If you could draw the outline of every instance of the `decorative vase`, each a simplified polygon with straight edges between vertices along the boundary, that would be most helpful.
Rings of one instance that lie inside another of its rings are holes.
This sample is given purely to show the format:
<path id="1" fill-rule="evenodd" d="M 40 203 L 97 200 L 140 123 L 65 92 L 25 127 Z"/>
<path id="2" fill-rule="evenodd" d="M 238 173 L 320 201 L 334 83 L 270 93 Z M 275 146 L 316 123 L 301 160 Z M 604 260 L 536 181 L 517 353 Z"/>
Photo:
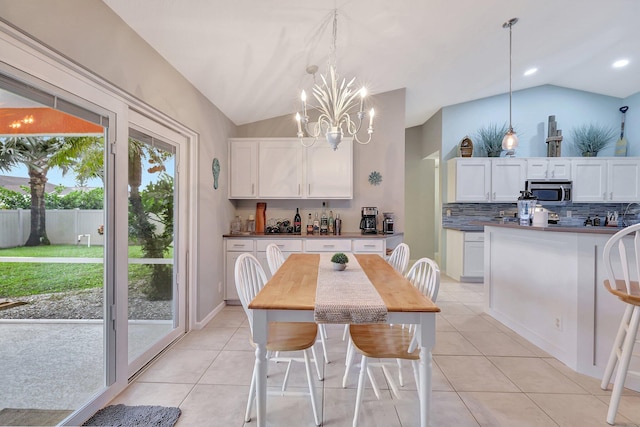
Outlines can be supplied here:
<path id="1" fill-rule="evenodd" d="M 342 271 L 346 269 L 346 264 L 336 263 L 332 263 L 333 265 L 333 269 L 337 271 Z"/>
<path id="2" fill-rule="evenodd" d="M 582 151 L 582 156 L 585 157 L 596 157 L 597 155 L 597 151 L 584 151 L 583 153 Z"/>

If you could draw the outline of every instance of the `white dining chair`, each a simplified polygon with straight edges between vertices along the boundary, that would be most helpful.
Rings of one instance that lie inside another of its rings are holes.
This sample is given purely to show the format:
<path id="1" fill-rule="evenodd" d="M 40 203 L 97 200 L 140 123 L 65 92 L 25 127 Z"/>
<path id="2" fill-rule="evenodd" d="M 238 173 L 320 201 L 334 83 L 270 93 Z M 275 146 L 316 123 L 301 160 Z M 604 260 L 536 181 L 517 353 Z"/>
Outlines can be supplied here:
<path id="1" fill-rule="evenodd" d="M 292 362 L 304 362 L 314 419 L 316 426 L 321 424 L 318 412 L 316 394 L 311 372 L 310 361 L 314 361 L 319 380 L 323 379 L 318 366 L 314 349 L 318 328 L 315 322 L 270 322 L 268 338 L 266 347 L 269 355 L 274 352 L 303 351 L 303 359 L 290 357 L 269 357 L 269 360 L 286 362 L 288 363 L 281 390 L 269 393 L 279 395 L 299 395 L 301 392 L 287 392 L 286 388 Z M 253 331 L 251 311 L 248 306 L 262 288 L 267 281 L 266 276 L 259 262 L 253 255 L 244 253 L 238 257 L 235 266 L 235 281 L 238 294 L 243 308 L 248 318 L 251 331 Z M 245 422 L 251 421 L 251 413 L 256 393 L 257 359 L 254 366 L 245 416 Z M 312 358 L 309 354 L 310 349 L 312 353 Z"/>
<path id="2" fill-rule="evenodd" d="M 404 275 L 408 265 L 410 257 L 410 251 L 409 246 L 405 243 L 401 243 L 397 246 L 396 246 L 389 257 L 388 261 L 393 267 L 397 271 Z"/>
<path id="3" fill-rule="evenodd" d="M 382 359 L 411 360 L 417 390 L 420 390 L 418 370 L 418 363 L 420 356 L 420 350 L 417 346 L 417 341 L 415 337 L 416 325 L 400 325 L 374 324 L 352 324 L 350 328 L 350 336 L 355 350 L 362 354 L 357 390 L 355 411 L 353 421 L 353 427 L 357 427 L 364 389 L 365 373 L 372 379 L 370 368 L 376 366 L 380 366 L 395 397 L 400 399 L 399 391 L 392 377 L 386 367 L 398 363 L 380 362 L 369 362 L 370 358 Z M 436 263 L 428 258 L 422 258 L 415 263 L 407 274 L 407 279 L 426 296 L 435 302 L 437 297 L 440 281 L 440 271 Z"/>
<path id="4" fill-rule="evenodd" d="M 272 277 L 280 267 L 284 263 L 285 259 L 284 255 L 278 245 L 272 243 L 267 246 L 266 251 L 267 261 Z M 327 347 L 326 343 L 327 335 L 325 325 L 321 324 L 317 326 L 319 326 L 319 335 L 323 351 L 325 363 L 330 363 L 328 356 Z"/>
<path id="5" fill-rule="evenodd" d="M 604 284 L 608 291 L 625 303 L 626 307 L 619 326 L 600 387 L 606 391 L 617 364 L 617 372 L 614 381 L 606 420 L 608 424 L 614 425 L 625 380 L 628 375 L 640 376 L 640 372 L 629 371 L 629 366 L 634 346 L 638 342 L 637 335 L 640 319 L 640 223 L 623 229 L 612 236 L 604 246 L 603 255 L 607 279 Z"/>
<path id="6" fill-rule="evenodd" d="M 271 275 L 275 274 L 275 273 L 285 261 L 285 258 L 280 248 L 274 243 L 270 243 L 266 248 L 266 252 L 267 260 Z"/>

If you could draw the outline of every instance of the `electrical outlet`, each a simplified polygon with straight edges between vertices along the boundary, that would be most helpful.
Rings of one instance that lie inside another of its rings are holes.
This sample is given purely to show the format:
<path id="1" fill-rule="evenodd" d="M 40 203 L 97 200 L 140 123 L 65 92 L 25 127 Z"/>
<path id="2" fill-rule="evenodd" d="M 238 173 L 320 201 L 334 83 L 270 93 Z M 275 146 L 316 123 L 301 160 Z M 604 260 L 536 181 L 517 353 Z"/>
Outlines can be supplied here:
<path id="1" fill-rule="evenodd" d="M 451 216 L 451 209 L 447 209 L 446 212 L 446 216 L 449 217 Z"/>
<path id="2" fill-rule="evenodd" d="M 555 327 L 556 329 L 561 331 L 562 329 L 562 319 L 560 317 L 556 317 L 558 318 L 555 318 Z"/>
<path id="3" fill-rule="evenodd" d="M 499 215 L 500 217 L 504 217 L 505 213 L 505 211 L 501 210 L 500 212 L 499 210 Z"/>
<path id="4" fill-rule="evenodd" d="M 572 216 L 572 212 L 571 210 L 567 210 L 566 214 L 567 218 L 571 218 Z"/>

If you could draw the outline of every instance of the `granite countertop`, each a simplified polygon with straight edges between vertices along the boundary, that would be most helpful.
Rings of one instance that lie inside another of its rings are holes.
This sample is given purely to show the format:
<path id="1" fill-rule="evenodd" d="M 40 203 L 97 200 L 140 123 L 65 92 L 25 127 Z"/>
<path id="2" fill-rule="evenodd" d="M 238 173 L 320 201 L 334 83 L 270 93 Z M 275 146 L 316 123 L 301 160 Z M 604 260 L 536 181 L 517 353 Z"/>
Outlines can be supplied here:
<path id="1" fill-rule="evenodd" d="M 576 225 L 572 226 L 557 224 L 549 224 L 545 227 L 531 226 L 522 226 L 515 222 L 509 222 L 505 223 L 497 221 L 488 221 L 484 222 L 477 222 L 471 223 L 474 225 L 489 226 L 505 228 L 526 229 L 538 231 L 557 232 L 562 232 L 596 234 L 607 234 L 612 235 L 621 230 L 621 227 L 591 226 L 586 226 Z"/>
<path id="2" fill-rule="evenodd" d="M 484 231 L 484 226 L 482 225 L 452 225 L 448 226 L 443 226 L 444 229 L 454 230 L 458 231 L 467 232 L 480 232 Z"/>
<path id="3" fill-rule="evenodd" d="M 380 239 L 404 234 L 402 232 L 391 234 L 362 234 L 359 232 L 345 232 L 339 235 L 314 235 L 287 233 L 263 234 L 224 234 L 223 238 L 254 238 L 277 239 L 351 239 L 355 238 L 374 239 Z"/>

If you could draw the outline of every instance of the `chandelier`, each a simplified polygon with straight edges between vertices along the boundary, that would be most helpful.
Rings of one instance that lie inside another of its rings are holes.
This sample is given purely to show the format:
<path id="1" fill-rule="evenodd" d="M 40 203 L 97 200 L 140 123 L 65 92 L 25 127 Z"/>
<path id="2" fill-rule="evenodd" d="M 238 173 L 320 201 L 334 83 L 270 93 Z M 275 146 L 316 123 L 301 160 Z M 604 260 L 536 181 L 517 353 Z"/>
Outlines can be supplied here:
<path id="1" fill-rule="evenodd" d="M 502 148 L 507 151 L 506 156 L 515 157 L 515 149 L 518 145 L 518 137 L 512 126 L 512 26 L 518 22 L 518 18 L 513 18 L 503 24 L 503 28 L 509 28 L 509 128 L 502 141 Z"/>
<path id="2" fill-rule="evenodd" d="M 344 79 L 340 80 L 336 70 L 337 8 L 333 14 L 333 28 L 331 49 L 328 62 L 328 76 L 321 75 L 322 83 L 313 85 L 312 94 L 319 105 L 313 106 L 307 104 L 307 95 L 305 91 L 301 92 L 302 110 L 302 115 L 298 111 L 295 116 L 297 123 L 297 135 L 304 146 L 312 146 L 323 132 L 328 142 L 335 151 L 346 133 L 354 138 L 359 144 L 368 144 L 371 140 L 373 129 L 374 108 L 370 109 L 368 113 L 364 111 L 365 99 L 367 95 L 366 87 L 362 87 L 358 92 L 354 87 L 355 77 L 348 82 Z M 357 134 L 361 128 L 363 122 L 369 116 L 368 137 L 367 141 L 361 141 Z M 309 108 L 317 110 L 318 114 L 317 122 L 311 123 L 307 112 Z M 307 72 L 314 75 L 317 70 L 317 66 L 308 66 Z M 311 139 L 311 143 L 305 143 L 305 134 Z M 355 118 L 351 117 L 355 111 Z"/>

